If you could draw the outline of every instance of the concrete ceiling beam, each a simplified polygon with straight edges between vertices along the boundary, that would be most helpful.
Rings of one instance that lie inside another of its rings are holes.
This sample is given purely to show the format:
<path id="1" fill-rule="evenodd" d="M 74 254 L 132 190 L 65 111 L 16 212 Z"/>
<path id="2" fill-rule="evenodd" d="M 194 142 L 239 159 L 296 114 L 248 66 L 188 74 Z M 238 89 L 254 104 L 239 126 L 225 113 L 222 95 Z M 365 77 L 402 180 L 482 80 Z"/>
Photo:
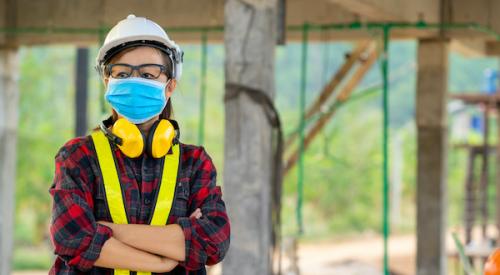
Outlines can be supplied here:
<path id="1" fill-rule="evenodd" d="M 396 21 L 415 22 L 420 20 L 424 20 L 427 22 L 438 22 L 439 18 L 439 1 L 429 0 L 411 1 L 413 0 L 328 0 L 331 2 L 336 4 L 341 7 L 370 21 Z"/>

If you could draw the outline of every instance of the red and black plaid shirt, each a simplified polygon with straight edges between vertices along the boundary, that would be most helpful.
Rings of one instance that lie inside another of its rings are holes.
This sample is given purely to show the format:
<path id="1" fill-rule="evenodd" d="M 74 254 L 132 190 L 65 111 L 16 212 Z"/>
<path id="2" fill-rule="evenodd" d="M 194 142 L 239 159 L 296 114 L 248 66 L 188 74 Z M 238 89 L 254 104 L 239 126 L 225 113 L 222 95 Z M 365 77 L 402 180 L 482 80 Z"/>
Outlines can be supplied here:
<path id="1" fill-rule="evenodd" d="M 112 221 L 106 202 L 102 178 L 92 140 L 90 136 L 74 138 L 66 143 L 58 152 L 55 159 L 56 168 L 53 184 L 49 191 L 53 198 L 52 218 L 50 231 L 55 253 L 57 257 L 49 274 L 112 274 L 112 270 L 93 266 L 99 255 L 104 242 L 113 234 L 109 227 L 96 223 L 96 221 Z M 172 272 L 164 274 L 206 274 L 205 264 L 214 264 L 220 262 L 227 252 L 230 241 L 230 225 L 223 200 L 220 187 L 216 185 L 216 169 L 210 157 L 202 146 L 197 146 L 180 143 L 181 165 L 179 169 L 174 201 L 167 224 L 178 223 L 182 228 L 185 236 L 186 258 Z M 153 210 L 155 195 L 158 189 L 162 166 L 160 160 L 144 155 L 135 159 L 127 158 L 117 147 L 112 146 L 120 180 L 124 194 L 124 202 L 129 221 L 133 224 L 146 224 Z M 201 219 L 188 218 L 196 208 L 200 208 L 203 214 Z"/>

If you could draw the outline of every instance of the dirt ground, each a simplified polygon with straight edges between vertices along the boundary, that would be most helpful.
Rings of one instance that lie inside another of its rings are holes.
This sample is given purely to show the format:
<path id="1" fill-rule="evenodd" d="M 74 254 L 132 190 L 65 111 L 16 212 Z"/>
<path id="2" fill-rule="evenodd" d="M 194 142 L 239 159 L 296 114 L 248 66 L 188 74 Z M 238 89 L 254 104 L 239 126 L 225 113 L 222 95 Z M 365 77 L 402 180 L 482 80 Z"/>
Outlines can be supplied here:
<path id="1" fill-rule="evenodd" d="M 299 267 L 302 275 L 332 275 L 336 274 L 349 275 L 375 275 L 382 274 L 383 242 L 381 236 L 359 236 L 359 237 L 338 241 L 325 241 L 320 243 L 312 242 L 307 242 L 299 245 Z M 392 236 L 389 241 L 390 263 L 391 271 L 403 275 L 411 275 L 415 273 L 414 263 L 415 247 L 415 239 L 413 235 Z"/>
<path id="2" fill-rule="evenodd" d="M 365 235 L 341 240 L 335 240 L 319 242 L 304 242 L 299 245 L 298 253 L 300 272 L 301 275 L 374 275 L 383 274 L 383 241 L 381 236 L 377 235 Z M 391 235 L 389 242 L 389 263 L 391 274 L 398 275 L 415 275 L 416 244 L 416 235 Z M 460 263 L 457 258 L 451 256 L 456 254 L 456 249 L 451 232 L 460 230 L 454 229 L 447 233 L 446 247 L 448 258 L 448 274 L 463 274 Z M 479 227 L 473 233 L 475 239 L 480 239 Z M 296 275 L 292 272 L 285 272 L 286 275 Z M 488 231 L 494 231 L 494 228 L 489 228 Z M 463 235 L 461 231 L 458 235 Z"/>

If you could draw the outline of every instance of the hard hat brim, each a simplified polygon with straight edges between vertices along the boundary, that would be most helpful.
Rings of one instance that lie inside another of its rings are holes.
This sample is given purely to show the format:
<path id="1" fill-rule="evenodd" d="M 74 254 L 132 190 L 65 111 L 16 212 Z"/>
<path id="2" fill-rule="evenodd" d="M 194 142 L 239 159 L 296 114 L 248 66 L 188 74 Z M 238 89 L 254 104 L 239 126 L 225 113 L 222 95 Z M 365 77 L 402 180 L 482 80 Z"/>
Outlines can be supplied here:
<path id="1" fill-rule="evenodd" d="M 96 61 L 97 65 L 101 65 L 107 61 L 113 56 L 122 50 L 134 46 L 138 46 L 142 45 L 155 47 L 168 53 L 167 51 L 172 51 L 174 46 L 166 41 L 158 41 L 158 37 L 154 36 L 140 35 L 142 36 L 132 36 L 118 39 L 107 44 L 100 49 L 98 56 Z"/>

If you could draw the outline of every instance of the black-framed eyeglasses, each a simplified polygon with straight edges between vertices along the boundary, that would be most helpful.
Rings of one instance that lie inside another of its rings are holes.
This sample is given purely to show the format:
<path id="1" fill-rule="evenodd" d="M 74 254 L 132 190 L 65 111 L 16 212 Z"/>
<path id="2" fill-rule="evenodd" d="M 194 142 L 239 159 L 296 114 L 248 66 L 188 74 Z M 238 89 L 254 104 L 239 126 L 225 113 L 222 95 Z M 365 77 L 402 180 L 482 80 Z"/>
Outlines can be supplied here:
<path id="1" fill-rule="evenodd" d="M 164 65 L 158 64 L 143 64 L 135 66 L 133 65 L 121 63 L 115 64 L 108 64 L 106 67 L 106 71 L 107 75 L 113 77 L 111 78 L 116 78 L 120 79 L 127 78 L 131 76 L 135 70 L 137 70 L 139 77 L 150 79 L 157 79 L 162 73 L 166 74 L 168 79 L 167 69 Z"/>

